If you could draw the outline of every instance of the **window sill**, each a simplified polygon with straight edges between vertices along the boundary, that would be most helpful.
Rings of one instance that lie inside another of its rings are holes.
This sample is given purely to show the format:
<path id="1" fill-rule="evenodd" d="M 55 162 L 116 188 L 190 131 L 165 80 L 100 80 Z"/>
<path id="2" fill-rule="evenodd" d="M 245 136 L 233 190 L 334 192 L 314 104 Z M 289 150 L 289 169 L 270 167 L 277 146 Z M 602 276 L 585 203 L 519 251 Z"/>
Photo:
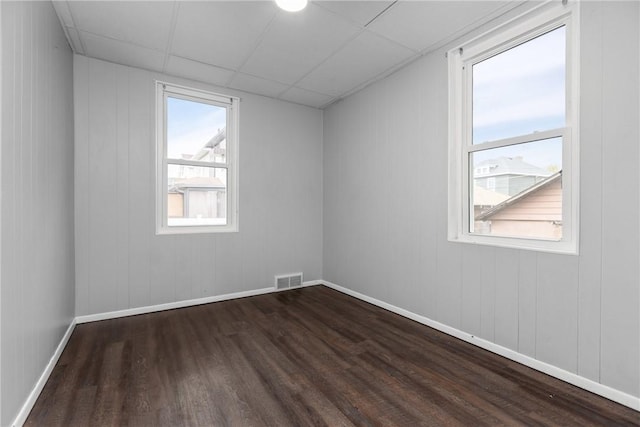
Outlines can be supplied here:
<path id="1" fill-rule="evenodd" d="M 196 234 L 206 234 L 229 233 L 234 233 L 239 231 L 237 226 L 221 226 L 217 227 L 205 226 L 177 226 L 173 227 L 169 227 L 156 229 L 156 235 L 173 235 Z"/>
<path id="2" fill-rule="evenodd" d="M 454 243 L 472 244 L 476 245 L 489 246 L 520 250 L 526 250 L 549 253 L 568 255 L 579 255 L 577 242 L 563 241 L 556 241 L 529 239 L 489 236 L 462 235 L 458 236 L 449 237 L 448 241 Z"/>

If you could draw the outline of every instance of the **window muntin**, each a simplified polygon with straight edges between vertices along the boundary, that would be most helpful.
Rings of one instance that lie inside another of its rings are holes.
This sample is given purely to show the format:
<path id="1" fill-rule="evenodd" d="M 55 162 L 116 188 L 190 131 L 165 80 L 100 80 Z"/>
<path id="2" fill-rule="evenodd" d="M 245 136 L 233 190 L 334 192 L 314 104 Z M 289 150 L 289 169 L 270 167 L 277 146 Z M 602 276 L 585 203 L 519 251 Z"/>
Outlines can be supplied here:
<path id="1" fill-rule="evenodd" d="M 157 151 L 158 155 L 157 176 L 157 234 L 237 231 L 237 99 L 160 82 L 157 82 Z"/>
<path id="2" fill-rule="evenodd" d="M 449 240 L 568 253 L 577 253 L 577 206 L 578 162 L 576 137 L 577 111 L 577 5 L 571 3 L 567 6 L 557 4 L 544 6 L 466 44 L 449 52 L 450 88 Z M 529 178 L 527 168 L 538 170 Z M 511 161 L 511 171 L 505 160 Z"/>

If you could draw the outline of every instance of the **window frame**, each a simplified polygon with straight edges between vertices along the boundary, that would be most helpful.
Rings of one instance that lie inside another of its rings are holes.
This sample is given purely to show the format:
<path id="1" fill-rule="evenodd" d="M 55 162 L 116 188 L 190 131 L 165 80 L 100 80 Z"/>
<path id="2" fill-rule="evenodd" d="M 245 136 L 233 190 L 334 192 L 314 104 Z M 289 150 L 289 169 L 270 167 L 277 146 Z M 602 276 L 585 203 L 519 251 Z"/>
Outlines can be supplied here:
<path id="1" fill-rule="evenodd" d="M 546 3 L 522 14 L 499 26 L 448 51 L 449 101 L 448 241 L 569 254 L 578 254 L 579 206 L 579 37 L 579 2 L 571 1 L 564 4 L 560 2 Z M 471 232 L 471 213 L 473 209 L 469 192 L 474 179 L 469 169 L 469 154 L 478 151 L 549 139 L 555 137 L 562 137 L 563 203 L 563 236 L 561 240 L 549 240 L 518 237 L 509 237 L 475 234 Z M 477 144 L 473 144 L 472 125 L 472 65 L 477 63 L 562 26 L 566 27 L 565 104 L 565 127 Z"/>
<path id="2" fill-rule="evenodd" d="M 155 83 L 156 97 L 156 198 L 155 208 L 156 214 L 156 235 L 235 232 L 239 231 L 238 214 L 238 153 L 239 149 L 238 134 L 239 98 L 157 80 Z M 226 163 L 208 162 L 168 158 L 167 129 L 167 97 L 169 97 L 218 106 L 226 109 Z M 223 225 L 190 225 L 168 226 L 168 166 L 170 165 L 178 165 L 226 169 L 227 175 L 226 195 L 227 201 L 227 223 Z"/>

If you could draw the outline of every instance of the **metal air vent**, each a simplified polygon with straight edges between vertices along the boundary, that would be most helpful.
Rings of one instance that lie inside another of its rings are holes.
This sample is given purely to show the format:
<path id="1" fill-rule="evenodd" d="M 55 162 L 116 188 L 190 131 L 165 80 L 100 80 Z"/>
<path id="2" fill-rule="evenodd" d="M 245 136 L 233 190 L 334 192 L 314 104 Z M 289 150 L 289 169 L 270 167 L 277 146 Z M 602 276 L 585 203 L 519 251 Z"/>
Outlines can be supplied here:
<path id="1" fill-rule="evenodd" d="M 302 286 L 303 282 L 303 273 L 291 273 L 293 274 L 279 275 L 275 276 L 275 285 L 276 289 L 285 289 Z"/>

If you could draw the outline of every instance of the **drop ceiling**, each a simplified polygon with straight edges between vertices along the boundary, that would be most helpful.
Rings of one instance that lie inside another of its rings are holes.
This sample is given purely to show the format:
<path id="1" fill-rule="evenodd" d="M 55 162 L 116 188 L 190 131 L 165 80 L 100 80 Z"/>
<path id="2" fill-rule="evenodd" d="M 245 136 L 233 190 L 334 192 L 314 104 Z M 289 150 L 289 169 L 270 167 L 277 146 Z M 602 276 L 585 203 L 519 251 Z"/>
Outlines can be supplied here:
<path id="1" fill-rule="evenodd" d="M 322 108 L 357 91 L 419 57 L 513 7 L 511 2 L 477 1 L 311 1 L 304 11 L 293 13 L 281 11 L 272 0 L 250 1 L 58 1 L 53 3 L 74 52 L 81 55 L 200 81 L 314 107 Z"/>

